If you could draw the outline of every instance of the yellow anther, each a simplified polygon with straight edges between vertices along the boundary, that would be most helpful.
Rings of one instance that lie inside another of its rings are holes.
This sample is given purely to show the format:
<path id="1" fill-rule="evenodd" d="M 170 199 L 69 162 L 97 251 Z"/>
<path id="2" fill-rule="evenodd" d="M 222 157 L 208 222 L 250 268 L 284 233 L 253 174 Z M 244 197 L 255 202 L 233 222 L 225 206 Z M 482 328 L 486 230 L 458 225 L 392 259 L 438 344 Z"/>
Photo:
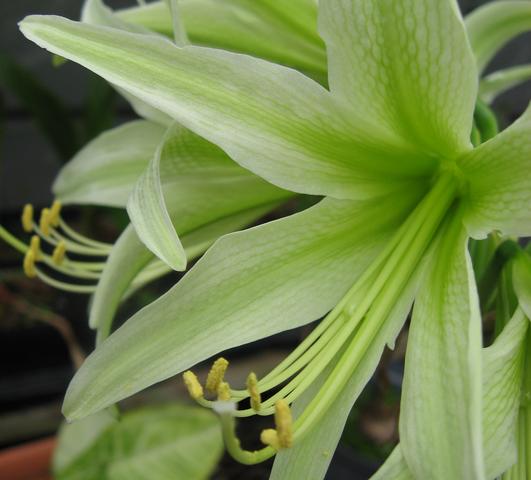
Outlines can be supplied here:
<path id="1" fill-rule="evenodd" d="M 23 230 L 28 233 L 32 231 L 33 229 L 33 220 L 34 212 L 33 205 L 29 204 L 26 204 L 23 209 L 21 219 Z"/>
<path id="2" fill-rule="evenodd" d="M 252 372 L 248 375 L 246 384 L 250 397 L 251 407 L 254 411 L 258 412 L 261 407 L 261 395 L 258 386 L 258 381 L 255 373 Z"/>
<path id="3" fill-rule="evenodd" d="M 263 444 L 268 445 L 275 449 L 277 451 L 281 449 L 277 432 L 275 429 L 266 429 L 261 432 L 260 439 Z"/>
<path id="4" fill-rule="evenodd" d="M 183 380 L 191 397 L 195 400 L 203 397 L 203 389 L 196 375 L 191 371 L 187 371 L 183 373 Z"/>
<path id="5" fill-rule="evenodd" d="M 60 201 L 59 200 L 55 200 L 52 205 L 50 209 L 50 213 L 49 220 L 50 224 L 54 227 L 56 227 L 59 225 L 60 213 L 62 205 Z"/>
<path id="6" fill-rule="evenodd" d="M 279 444 L 281 448 L 288 448 L 292 446 L 293 442 L 292 416 L 289 403 L 282 399 L 276 402 L 275 407 L 275 422 Z"/>
<path id="7" fill-rule="evenodd" d="M 61 240 L 57 245 L 55 248 L 53 252 L 52 259 L 53 263 L 58 266 L 64 261 L 66 254 L 66 246 L 65 242 Z"/>
<path id="8" fill-rule="evenodd" d="M 226 382 L 223 381 L 219 383 L 219 384 L 217 392 L 219 402 L 220 401 L 230 401 L 231 399 L 231 394 L 230 385 Z"/>
<path id="9" fill-rule="evenodd" d="M 221 357 L 215 361 L 211 369 L 208 374 L 206 382 L 206 390 L 212 393 L 217 393 L 219 385 L 222 382 L 229 363 L 226 359 Z"/>
<path id="10" fill-rule="evenodd" d="M 39 236 L 35 235 L 34 234 L 31 238 L 30 244 L 30 248 L 34 255 L 35 260 L 38 261 L 41 259 L 41 247 L 40 249 L 41 244 L 41 240 Z"/>
<path id="11" fill-rule="evenodd" d="M 30 278 L 34 278 L 37 274 L 35 264 L 36 260 L 35 255 L 32 249 L 31 248 L 27 250 L 27 251 L 23 261 L 23 269 L 25 274 Z"/>
<path id="12" fill-rule="evenodd" d="M 41 214 L 39 224 L 41 230 L 44 235 L 48 236 L 50 233 L 50 209 L 48 208 L 44 208 L 41 212 Z"/>

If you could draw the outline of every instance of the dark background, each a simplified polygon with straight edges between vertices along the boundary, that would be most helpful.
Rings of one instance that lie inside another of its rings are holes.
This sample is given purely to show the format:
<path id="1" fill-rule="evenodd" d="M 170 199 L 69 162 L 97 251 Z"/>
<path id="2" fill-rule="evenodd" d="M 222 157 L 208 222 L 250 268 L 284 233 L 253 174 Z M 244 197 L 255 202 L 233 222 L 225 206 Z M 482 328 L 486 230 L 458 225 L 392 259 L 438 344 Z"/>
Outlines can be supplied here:
<path id="1" fill-rule="evenodd" d="M 12 79 L 0 77 L 0 223 L 10 226 L 16 224 L 21 206 L 30 201 L 38 208 L 48 206 L 52 199 L 50 189 L 53 180 L 62 163 L 82 145 L 101 130 L 130 119 L 133 115 L 126 103 L 121 100 L 100 80 L 80 67 L 70 62 L 60 68 L 52 67 L 49 54 L 24 38 L 18 31 L 17 22 L 27 15 L 37 13 L 62 15 L 76 20 L 79 16 L 82 0 L 20 0 L 15 2 L 3 0 L 0 5 L 0 61 L 16 64 L 26 69 L 62 103 L 75 130 L 60 147 L 54 146 L 38 127 L 30 106 L 19 99 Z M 13 309 L 2 295 L 3 287 L 11 295 L 63 316 L 71 326 L 81 348 L 90 351 L 93 337 L 86 327 L 86 298 L 54 292 L 36 281 L 32 282 L 20 278 L 20 258 L 8 247 L 0 243 L 0 447 L 51 434 L 60 422 L 59 408 L 62 395 L 73 370 L 64 338 L 53 328 Z M 509 124 L 523 111 L 531 98 L 531 82 L 500 96 L 494 106 L 502 124 Z M 521 36 L 505 48 L 495 60 L 489 70 L 531 61 L 531 34 Z M 88 223 L 96 222 L 110 239 L 117 234 L 116 227 L 126 220 L 117 213 L 92 209 Z M 340 472 L 345 469 L 345 478 L 354 478 L 341 453 L 329 478 L 343 478 Z M 366 478 L 377 456 L 368 454 L 357 463 L 361 478 Z M 288 335 L 273 338 L 265 346 L 280 350 L 295 341 L 296 337 Z M 479 0 L 461 0 L 460 4 L 465 13 L 486 2 Z M 106 0 L 109 6 L 118 8 L 134 4 L 132 0 Z M 373 415 L 381 418 L 383 412 L 379 410 Z M 73 212 L 73 220 L 80 220 Z"/>

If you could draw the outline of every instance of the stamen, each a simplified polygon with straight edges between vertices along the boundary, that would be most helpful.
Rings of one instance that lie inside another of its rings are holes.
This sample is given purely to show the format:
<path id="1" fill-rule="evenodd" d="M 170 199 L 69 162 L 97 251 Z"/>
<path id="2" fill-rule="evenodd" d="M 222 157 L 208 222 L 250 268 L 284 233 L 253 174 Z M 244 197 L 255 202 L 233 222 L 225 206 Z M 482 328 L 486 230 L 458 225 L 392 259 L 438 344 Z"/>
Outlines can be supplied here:
<path id="1" fill-rule="evenodd" d="M 207 377 L 206 384 L 206 390 L 212 393 L 217 393 L 220 383 L 223 381 L 225 373 L 229 364 L 227 360 L 221 357 L 215 361 Z"/>
<path id="2" fill-rule="evenodd" d="M 26 204 L 23 209 L 21 219 L 23 230 L 28 233 L 32 232 L 33 226 L 33 220 L 34 212 L 33 205 L 31 204 Z"/>
<path id="3" fill-rule="evenodd" d="M 42 259 L 41 244 L 41 240 L 39 236 L 35 235 L 34 234 L 31 238 L 30 245 L 30 249 L 33 251 L 35 260 L 38 261 Z"/>
<path id="4" fill-rule="evenodd" d="M 277 432 L 275 429 L 266 429 L 261 432 L 260 438 L 261 442 L 265 445 L 271 446 L 273 448 L 277 451 L 281 449 L 281 448 Z"/>
<path id="5" fill-rule="evenodd" d="M 34 251 L 32 249 L 28 249 L 24 257 L 23 264 L 23 270 L 27 277 L 31 278 L 35 278 L 37 274 L 35 264 L 36 260 Z"/>
<path id="6" fill-rule="evenodd" d="M 41 212 L 41 214 L 39 224 L 40 229 L 45 237 L 50 235 L 50 209 L 48 208 L 44 208 Z"/>
<path id="7" fill-rule="evenodd" d="M 231 400 L 231 394 L 230 385 L 226 382 L 223 381 L 219 383 L 219 384 L 217 392 L 219 402 L 220 401 L 227 402 Z"/>
<path id="8" fill-rule="evenodd" d="M 291 410 L 288 403 L 282 399 L 275 404 L 275 422 L 278 440 L 281 448 L 290 448 L 293 443 L 293 424 Z"/>
<path id="9" fill-rule="evenodd" d="M 202 398 L 204 394 L 203 389 L 196 375 L 191 371 L 187 371 L 183 373 L 183 380 L 191 397 L 195 400 Z"/>
<path id="10" fill-rule="evenodd" d="M 247 387 L 250 397 L 251 404 L 251 408 L 256 412 L 260 411 L 261 405 L 261 397 L 260 392 L 258 386 L 258 382 L 255 373 L 251 372 L 248 377 L 246 383 Z"/>
<path id="11" fill-rule="evenodd" d="M 60 266 L 63 262 L 65 258 L 66 254 L 66 246 L 65 242 L 61 240 L 57 245 L 53 251 L 52 260 L 55 265 Z"/>
<path id="12" fill-rule="evenodd" d="M 59 226 L 60 214 L 60 213 L 62 206 L 61 202 L 59 200 L 55 200 L 52 205 L 50 209 L 49 220 L 51 226 L 55 227 Z"/>

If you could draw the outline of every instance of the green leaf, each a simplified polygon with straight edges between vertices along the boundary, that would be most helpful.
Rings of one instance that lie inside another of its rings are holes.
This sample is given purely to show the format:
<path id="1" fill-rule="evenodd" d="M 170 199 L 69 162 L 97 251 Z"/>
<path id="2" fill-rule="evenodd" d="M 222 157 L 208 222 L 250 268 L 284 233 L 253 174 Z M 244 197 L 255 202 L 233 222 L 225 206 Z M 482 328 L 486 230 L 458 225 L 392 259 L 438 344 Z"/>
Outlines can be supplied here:
<path id="1" fill-rule="evenodd" d="M 518 66 L 496 71 L 484 77 L 480 82 L 479 95 L 485 102 L 490 103 L 497 97 L 508 90 L 524 82 L 531 80 L 531 64 Z"/>
<path id="2" fill-rule="evenodd" d="M 531 107 L 518 120 L 503 132 L 458 159 L 458 163 L 468 180 L 468 189 L 466 200 L 468 207 L 465 218 L 465 222 L 471 235 L 483 239 L 491 230 L 499 230 L 508 235 L 525 236 L 531 235 L 531 167 Z"/>
<path id="3" fill-rule="evenodd" d="M 452 156 L 455 152 L 469 149 L 473 114 L 477 91 L 477 74 L 463 23 L 458 11 L 450 0 L 394 0 L 390 2 L 355 0 L 329 0 L 320 2 L 320 31 L 327 46 L 329 61 L 329 82 L 331 91 L 351 106 L 367 122 L 384 127 L 401 138 L 432 155 Z"/>
<path id="4" fill-rule="evenodd" d="M 280 5 L 277 0 L 179 0 L 179 6 L 182 19 L 191 42 L 196 45 L 208 46 L 248 54 L 313 74 L 325 79 L 327 70 L 326 55 L 323 42 L 317 33 L 317 3 L 313 0 L 293 0 Z M 162 2 L 154 2 L 149 4 L 116 12 L 123 20 L 172 36 L 172 25 L 167 6 Z"/>
<path id="5" fill-rule="evenodd" d="M 87 204 L 124 207 L 132 189 L 153 156 L 165 132 L 164 128 L 152 122 L 139 120 L 127 123 L 119 127 L 106 131 L 89 143 L 80 151 L 72 159 L 60 172 L 53 186 L 53 191 L 57 198 L 66 204 Z"/>
<path id="6" fill-rule="evenodd" d="M 509 41 L 518 35 L 531 29 L 531 3 L 527 0 L 510 0 L 508 1 L 493 1 L 475 10 L 466 17 L 466 26 L 470 43 L 475 55 L 479 72 L 481 73 L 500 49 Z"/>
<path id="7" fill-rule="evenodd" d="M 78 421 L 70 423 L 63 423 L 59 429 L 58 438 L 58 443 L 54 451 L 53 462 L 53 472 L 59 472 L 65 470 L 77 460 L 92 447 L 102 433 L 112 424 L 116 422 L 116 418 L 107 409 Z"/>
<path id="8" fill-rule="evenodd" d="M 303 193 L 331 195 L 340 198 L 365 198 L 402 189 L 433 173 L 437 161 L 403 143 L 401 139 L 390 136 L 351 111 L 347 112 L 324 88 L 296 71 L 257 59 L 227 52 L 196 47 L 179 48 L 170 42 L 158 38 L 81 24 L 57 17 L 32 16 L 21 22 L 21 29 L 26 36 L 42 46 L 88 67 L 108 80 L 169 115 L 196 133 L 219 146 L 238 163 L 280 187 Z"/>
<path id="9" fill-rule="evenodd" d="M 490 479 L 495 478 L 503 472 L 516 461 L 516 443 L 517 421 L 520 403 L 520 393 L 522 384 L 524 359 L 524 348 L 528 323 L 521 310 L 518 310 L 493 345 L 483 350 L 482 387 L 483 409 L 482 415 L 483 433 L 483 444 L 486 478 Z M 371 480 L 402 480 L 414 478 L 404 458 L 400 444 L 398 445 L 388 459 Z"/>
<path id="10" fill-rule="evenodd" d="M 525 251 L 521 251 L 513 261 L 513 284 L 515 292 L 518 298 L 519 305 L 524 311 L 527 317 L 531 319 L 531 255 Z"/>
<path id="11" fill-rule="evenodd" d="M 139 236 L 149 249 L 175 270 L 185 270 L 186 260 L 177 232 L 183 235 L 213 221 L 250 209 L 273 204 L 290 198 L 292 194 L 276 187 L 238 166 L 220 149 L 176 123 L 168 131 L 149 166 L 137 183 L 128 202 L 128 213 Z"/>
<path id="12" fill-rule="evenodd" d="M 462 215 L 458 214 L 450 217 L 439 238 L 439 244 L 433 253 L 433 260 L 416 300 L 408 340 L 401 406 L 400 425 L 401 449 L 415 478 L 447 479 L 452 478 L 484 478 L 481 427 L 481 321 L 472 265 L 467 250 L 467 237 L 462 226 Z"/>
<path id="13" fill-rule="evenodd" d="M 64 404 L 64 413 L 71 419 L 83 417 L 161 380 L 176 374 L 221 351 L 305 324 L 322 316 L 335 305 L 379 251 L 389 236 L 401 222 L 418 199 L 420 192 L 405 191 L 403 195 L 386 197 L 364 202 L 341 201 L 328 199 L 301 213 L 221 238 L 171 290 L 130 319 L 97 349 L 87 360 L 70 385 Z"/>
<path id="14" fill-rule="evenodd" d="M 16 97 L 19 103 L 30 112 L 40 129 L 51 143 L 62 159 L 66 160 L 77 151 L 79 144 L 76 130 L 68 112 L 62 101 L 37 80 L 31 72 L 19 65 L 7 55 L 0 52 L 0 85 Z"/>
<path id="15" fill-rule="evenodd" d="M 96 478 L 110 480 L 128 480 L 152 478 L 159 480 L 200 480 L 208 478 L 220 458 L 222 451 L 222 440 L 217 420 L 211 412 L 202 409 L 177 405 L 168 405 L 141 409 L 124 414 L 120 421 L 109 426 L 94 443 L 65 468 L 54 470 L 56 480 L 92 480 Z M 76 441 L 83 441 L 82 436 L 77 436 Z M 59 444 L 65 441 L 64 432 Z M 75 440 L 72 435 L 69 440 Z"/>
<path id="16" fill-rule="evenodd" d="M 309 478 L 316 480 L 324 478 L 329 464 L 340 438 L 350 410 L 377 367 L 386 344 L 394 345 L 395 340 L 404 323 L 411 308 L 415 294 L 418 288 L 419 273 L 423 268 L 419 268 L 417 272 L 409 281 L 385 322 L 346 387 L 341 393 L 325 416 L 314 427 L 313 433 L 309 435 L 300 442 L 295 444 L 292 448 L 280 451 L 276 456 L 270 480 Z M 307 405 L 313 398 L 332 370 L 334 361 L 329 369 L 322 374 L 309 390 L 293 403 L 293 413 L 295 417 L 302 413 Z"/>

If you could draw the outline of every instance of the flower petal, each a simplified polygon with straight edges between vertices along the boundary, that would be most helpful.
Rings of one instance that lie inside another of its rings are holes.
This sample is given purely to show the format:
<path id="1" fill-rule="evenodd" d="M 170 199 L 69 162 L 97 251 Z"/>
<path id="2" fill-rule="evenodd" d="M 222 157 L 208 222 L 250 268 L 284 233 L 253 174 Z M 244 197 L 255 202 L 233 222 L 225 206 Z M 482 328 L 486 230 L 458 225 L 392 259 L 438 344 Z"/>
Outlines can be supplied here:
<path id="1" fill-rule="evenodd" d="M 317 6 L 315 0 L 293 0 L 283 3 L 280 9 L 277 0 L 246 1 L 230 0 L 221 2 L 217 0 L 179 0 L 179 7 L 182 18 L 191 42 L 197 45 L 208 46 L 248 54 L 326 78 L 327 66 L 324 45 L 317 32 Z M 171 36 L 171 27 L 167 8 L 164 2 L 154 2 L 148 4 L 116 12 L 125 20 Z"/>
<path id="2" fill-rule="evenodd" d="M 513 262 L 513 284 L 515 292 L 517 296 L 520 307 L 522 308 L 528 318 L 531 319 L 531 255 L 527 252 L 520 252 Z"/>
<path id="3" fill-rule="evenodd" d="M 494 1 L 476 9 L 466 17 L 466 26 L 470 42 L 476 58 L 479 72 L 481 73 L 500 49 L 513 38 L 522 33 L 531 29 L 531 5 L 530 1 L 514 0 L 507 1 Z"/>
<path id="4" fill-rule="evenodd" d="M 368 202 L 341 201 L 326 199 L 304 212 L 244 231 L 228 235 L 219 240 L 175 287 L 129 320 L 91 355 L 72 382 L 65 400 L 64 411 L 69 418 L 76 418 L 87 415 L 136 392 L 156 382 L 169 377 L 221 351 L 305 324 L 322 316 L 334 306 L 379 251 L 387 238 L 407 214 L 422 193 L 408 191 L 398 197 L 391 196 Z"/>
<path id="5" fill-rule="evenodd" d="M 493 230 L 499 230 L 508 235 L 526 236 L 531 235 L 531 159 L 531 107 L 513 124 L 500 134 L 461 157 L 458 163 L 468 179 L 469 189 L 467 197 L 468 210 L 464 221 L 471 235 L 481 239 Z"/>
<path id="6" fill-rule="evenodd" d="M 486 478 L 495 478 L 510 467 L 516 460 L 516 443 L 517 421 L 520 404 L 520 394 L 522 385 L 524 352 L 523 348 L 529 322 L 519 309 L 493 345 L 482 350 L 483 364 L 483 444 Z M 397 480 L 414 478 L 406 462 L 399 444 L 371 480 Z"/>
<path id="7" fill-rule="evenodd" d="M 280 201 L 289 199 L 293 194 L 272 185 L 234 163 L 223 151 L 180 125 L 175 124 L 168 131 L 154 157 L 134 188 L 128 204 L 128 212 L 132 222 L 140 238 L 151 251 L 175 270 L 185 270 L 186 260 L 177 232 L 183 235 L 213 221 L 251 209 L 267 205 L 275 205 Z"/>
<path id="8" fill-rule="evenodd" d="M 376 127 L 349 117 L 341 105 L 321 86 L 298 72 L 254 58 L 222 51 L 196 47 L 180 48 L 163 39 L 77 23 L 62 18 L 33 16 L 21 22 L 21 29 L 28 38 L 66 58 L 79 62 L 135 96 L 170 115 L 182 124 L 223 149 L 234 160 L 274 184 L 297 192 L 357 199 L 390 193 L 432 174 L 437 161 L 405 144 L 402 140 Z"/>
<path id="9" fill-rule="evenodd" d="M 334 451 L 339 441 L 350 410 L 377 367 L 386 344 L 394 345 L 395 340 L 404 323 L 411 308 L 415 294 L 418 288 L 421 267 L 409 281 L 385 322 L 346 387 L 320 422 L 314 426 L 313 432 L 291 448 L 279 452 L 276 457 L 270 480 L 308 478 L 315 480 L 324 478 Z M 330 367 L 318 379 L 293 405 L 293 413 L 296 418 L 313 398 L 330 373 Z"/>
<path id="10" fill-rule="evenodd" d="M 321 0 L 320 5 L 320 30 L 327 46 L 329 61 L 329 88 L 352 107 L 364 121 L 384 126 L 409 142 L 434 155 L 451 155 L 456 151 L 469 149 L 472 118 L 477 91 L 477 74 L 474 60 L 459 11 L 452 0 L 406 0 L 380 1 L 354 0 Z"/>
<path id="11" fill-rule="evenodd" d="M 152 157 L 164 135 L 165 129 L 157 124 L 147 121 L 133 121 L 119 127 L 106 131 L 90 142 L 79 152 L 72 159 L 66 166 L 62 168 L 53 186 L 53 191 L 57 198 L 65 204 L 88 204 L 124 207 L 131 191 Z"/>
<path id="12" fill-rule="evenodd" d="M 490 103 L 497 97 L 508 90 L 517 86 L 531 79 L 531 64 L 521 65 L 493 72 L 483 78 L 480 82 L 479 95 L 484 102 Z"/>
<path id="13" fill-rule="evenodd" d="M 416 478 L 446 479 L 453 478 L 484 478 L 482 450 L 481 421 L 481 321 L 472 265 L 467 250 L 467 237 L 462 226 L 462 217 L 459 213 L 451 219 L 443 229 L 433 256 L 433 261 L 415 304 L 408 341 L 401 406 L 400 425 L 401 448 L 408 464 Z"/>

